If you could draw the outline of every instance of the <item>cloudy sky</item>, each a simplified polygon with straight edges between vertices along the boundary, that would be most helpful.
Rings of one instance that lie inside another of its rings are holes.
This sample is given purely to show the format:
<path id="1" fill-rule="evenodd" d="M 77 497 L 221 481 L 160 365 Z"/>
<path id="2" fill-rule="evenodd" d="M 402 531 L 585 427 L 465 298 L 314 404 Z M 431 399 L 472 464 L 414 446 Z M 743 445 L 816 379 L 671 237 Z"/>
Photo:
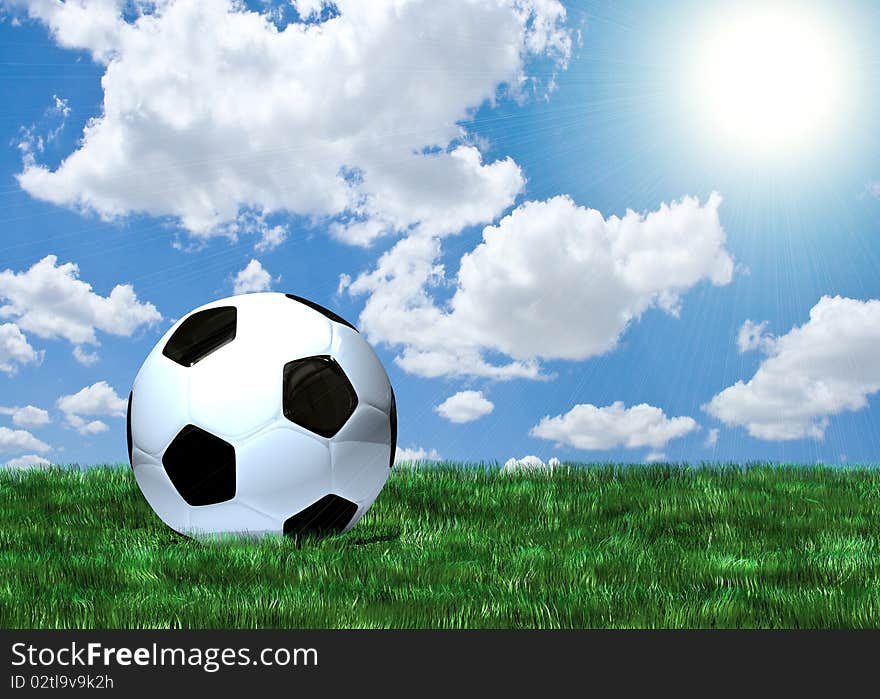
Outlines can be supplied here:
<path id="1" fill-rule="evenodd" d="M 414 457 L 497 461 L 533 454 L 544 460 L 877 462 L 880 458 L 880 155 L 878 81 L 880 14 L 871 2 L 761 4 L 744 0 L 710 12 L 701 2 L 562 3 L 555 0 L 296 0 L 284 2 L 68 0 L 0 0 L 0 464 L 124 462 L 124 399 L 141 362 L 169 324 L 199 304 L 235 293 L 276 290 L 307 296 L 353 320 L 376 348 L 398 393 L 401 453 Z"/>

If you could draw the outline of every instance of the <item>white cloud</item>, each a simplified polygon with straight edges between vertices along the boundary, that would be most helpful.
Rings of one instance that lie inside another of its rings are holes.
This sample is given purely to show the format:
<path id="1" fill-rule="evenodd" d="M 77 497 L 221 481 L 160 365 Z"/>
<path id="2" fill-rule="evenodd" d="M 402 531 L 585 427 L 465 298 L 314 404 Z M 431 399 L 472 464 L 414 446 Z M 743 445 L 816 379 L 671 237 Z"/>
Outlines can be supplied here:
<path id="1" fill-rule="evenodd" d="M 338 283 L 336 293 L 337 296 L 340 295 L 349 288 L 352 282 L 351 276 L 346 273 L 341 273 L 338 278 Z"/>
<path id="2" fill-rule="evenodd" d="M 251 259 L 249 263 L 241 270 L 237 273 L 233 281 L 233 293 L 237 295 L 242 294 L 258 292 L 263 292 L 271 290 L 273 280 L 269 272 L 265 270 L 260 262 L 255 259 Z"/>
<path id="3" fill-rule="evenodd" d="M 53 94 L 52 105 L 46 109 L 40 122 L 27 127 L 21 127 L 21 140 L 16 144 L 26 163 L 33 163 L 35 154 L 44 152 L 46 145 L 55 141 L 64 129 L 68 117 L 71 111 L 68 101 Z"/>
<path id="4" fill-rule="evenodd" d="M 684 416 L 668 418 L 660 408 L 644 404 L 627 408 L 619 401 L 601 408 L 591 404 L 576 404 L 569 412 L 554 417 L 546 416 L 529 432 L 531 436 L 586 450 L 605 450 L 622 447 L 627 448 L 649 447 L 654 451 L 661 451 L 669 441 L 682 437 L 700 428 L 694 419 Z"/>
<path id="5" fill-rule="evenodd" d="M 272 250 L 284 243 L 288 236 L 288 229 L 280 225 L 276 225 L 271 227 L 265 227 L 260 230 L 261 236 L 260 240 L 255 246 L 255 250 L 259 252 L 263 252 Z"/>
<path id="6" fill-rule="evenodd" d="M 9 469 L 24 469 L 43 468 L 52 465 L 50 461 L 35 454 L 29 454 L 8 460 L 5 464 L 5 467 Z"/>
<path id="7" fill-rule="evenodd" d="M 103 422 L 99 420 L 86 421 L 83 416 L 93 417 L 97 416 L 124 417 L 128 401 L 118 395 L 112 387 L 108 385 L 106 381 L 100 381 L 85 387 L 75 394 L 61 396 L 57 401 L 57 407 L 65 414 L 65 418 L 68 424 L 83 434 L 95 434 L 106 431 L 110 428 Z"/>
<path id="8" fill-rule="evenodd" d="M 450 422 L 459 424 L 474 421 L 493 412 L 494 404 L 485 398 L 481 391 L 467 390 L 454 394 L 435 407 L 435 411 Z"/>
<path id="9" fill-rule="evenodd" d="M 395 465 L 402 463 L 414 463 L 432 461 L 440 461 L 442 458 L 436 449 L 427 450 L 421 447 L 405 448 L 397 447 L 394 460 Z"/>
<path id="10" fill-rule="evenodd" d="M 81 434 L 86 435 L 93 435 L 109 431 L 109 426 L 104 422 L 100 420 L 94 420 L 88 421 L 77 415 L 70 414 L 66 416 L 67 423 Z"/>
<path id="11" fill-rule="evenodd" d="M 50 422 L 50 417 L 48 411 L 30 405 L 22 407 L 0 407 L 0 414 L 11 416 L 13 424 L 29 429 L 37 428 L 44 426 Z"/>
<path id="12" fill-rule="evenodd" d="M 0 452 L 19 452 L 28 450 L 38 452 L 45 452 L 50 449 L 49 445 L 42 441 L 26 430 L 14 430 L 0 425 Z"/>
<path id="13" fill-rule="evenodd" d="M 73 355 L 76 361 L 84 366 L 91 366 L 99 360 L 99 355 L 94 352 L 90 352 L 79 346 L 75 346 L 73 350 Z"/>
<path id="14" fill-rule="evenodd" d="M 875 180 L 877 181 L 872 181 L 867 184 L 866 187 L 867 192 L 872 196 L 880 198 L 880 180 Z"/>
<path id="15" fill-rule="evenodd" d="M 545 464 L 539 457 L 532 455 L 528 455 L 518 459 L 512 457 L 505 462 L 502 470 L 506 472 L 531 471 L 552 470 L 559 466 L 560 462 L 557 458 L 553 457 Z"/>
<path id="16" fill-rule="evenodd" d="M 79 279 L 79 269 L 75 263 L 57 264 L 57 256 L 48 255 L 26 271 L 16 273 L 9 269 L 0 272 L 0 300 L 5 302 L 0 307 L 0 318 L 14 318 L 19 328 L 45 339 L 61 337 L 76 345 L 98 345 L 96 330 L 119 336 L 131 336 L 139 327 L 152 325 L 162 318 L 154 305 L 139 301 L 132 286 L 128 284 L 114 286 L 107 298 L 93 292 L 91 285 Z"/>
<path id="17" fill-rule="evenodd" d="M 40 20 L 49 27 L 55 41 L 61 46 L 67 48 L 88 50 L 96 61 L 106 62 L 113 56 L 117 49 L 119 38 L 119 26 L 118 17 L 123 4 L 122 0 L 101 0 L 94 2 L 83 0 L 76 2 L 57 3 L 50 0 L 14 0 L 5 4 L 13 6 L 25 6 L 30 17 Z"/>
<path id="18" fill-rule="evenodd" d="M 431 289 L 446 283 L 444 267 L 439 263 L 440 241 L 416 235 L 400 241 L 380 259 L 375 269 L 358 277 L 348 288 L 352 294 L 369 294 L 358 324 L 371 340 L 403 348 L 396 361 L 406 371 L 423 376 L 476 375 L 499 379 L 541 377 L 540 359 L 580 360 L 612 350 L 628 325 L 652 307 L 677 315 L 683 293 L 704 280 L 722 286 L 732 279 L 733 262 L 725 247 L 725 234 L 718 217 L 721 196 L 713 193 L 704 205 L 689 196 L 646 215 L 629 211 L 622 217 L 605 218 L 597 211 L 578 206 L 566 196 L 521 205 L 496 225 L 485 227 L 482 243 L 463 257 L 448 310 L 437 305 Z M 513 359 L 503 363 L 490 363 L 485 353 L 498 352 Z"/>
<path id="19" fill-rule="evenodd" d="M 717 444 L 720 432 L 719 428 L 711 428 L 708 433 L 704 442 L 704 448 L 714 448 Z"/>
<path id="20" fill-rule="evenodd" d="M 75 394 L 62 396 L 57 401 L 57 405 L 65 414 L 75 414 L 93 416 L 124 416 L 126 409 L 126 400 L 118 395 L 115 390 L 104 381 L 99 381 L 89 386 L 85 387 Z"/>
<path id="21" fill-rule="evenodd" d="M 42 361 L 44 353 L 36 350 L 30 345 L 27 339 L 15 323 L 2 323 L 0 327 L 0 371 L 13 376 L 17 371 L 18 365 L 29 364 L 38 364 Z"/>
<path id="22" fill-rule="evenodd" d="M 270 9 L 261 15 L 232 0 L 168 0 L 150 5 L 151 12 L 125 22 L 121 13 L 133 6 L 120 0 L 82 0 L 74 3 L 22 0 L 30 15 L 46 25 L 60 46 L 87 50 L 103 66 L 104 112 L 87 123 L 79 147 L 54 170 L 27 159 L 18 182 L 36 198 L 95 212 L 110 219 L 136 212 L 173 217 L 196 236 L 237 235 L 240 218 L 282 212 L 335 221 L 334 234 L 353 243 L 367 243 L 385 232 L 415 230 L 441 235 L 495 219 L 512 202 L 525 183 L 519 168 L 510 158 L 487 164 L 460 125 L 482 104 L 495 99 L 505 84 L 515 93 L 528 84 L 524 64 L 530 55 L 548 56 L 564 67 L 570 54 L 571 36 L 565 28 L 565 10 L 557 0 L 335 0 L 336 16 L 317 24 L 292 23 L 277 29 Z M 296 5 L 308 16 L 320 3 L 307 0 Z M 262 243 L 269 246 L 279 235 L 263 234 Z"/>
<path id="23" fill-rule="evenodd" d="M 665 453 L 661 451 L 652 451 L 645 455 L 644 459 L 645 463 L 654 463 L 666 461 L 667 457 Z"/>
<path id="24" fill-rule="evenodd" d="M 53 95 L 53 103 L 50 109 L 51 113 L 56 114 L 66 119 L 70 114 L 69 100 Z"/>
<path id="25" fill-rule="evenodd" d="M 245 210 L 240 212 L 236 219 L 224 224 L 215 232 L 220 233 L 234 239 L 242 235 L 254 235 L 259 236 L 259 240 L 254 246 L 255 250 L 259 252 L 270 251 L 278 247 L 287 239 L 289 232 L 287 226 L 278 224 L 273 225 L 268 222 L 268 212 L 263 212 L 251 210 Z"/>
<path id="26" fill-rule="evenodd" d="M 739 329 L 737 337 L 737 346 L 740 353 L 743 353 L 757 349 L 772 341 L 772 336 L 766 335 L 766 329 L 768 325 L 767 321 L 756 323 L 747 319 Z"/>
<path id="27" fill-rule="evenodd" d="M 806 323 L 762 346 L 765 357 L 753 377 L 747 382 L 739 381 L 713 397 L 703 409 L 729 426 L 744 426 L 753 437 L 767 440 L 791 440 L 805 437 L 822 438 L 831 416 L 841 412 L 861 410 L 868 405 L 868 397 L 880 389 L 880 300 L 862 301 L 848 298 L 824 296 L 811 310 Z"/>
<path id="28" fill-rule="evenodd" d="M 323 7 L 333 0 L 290 0 L 301 17 L 309 17 L 320 13 Z"/>

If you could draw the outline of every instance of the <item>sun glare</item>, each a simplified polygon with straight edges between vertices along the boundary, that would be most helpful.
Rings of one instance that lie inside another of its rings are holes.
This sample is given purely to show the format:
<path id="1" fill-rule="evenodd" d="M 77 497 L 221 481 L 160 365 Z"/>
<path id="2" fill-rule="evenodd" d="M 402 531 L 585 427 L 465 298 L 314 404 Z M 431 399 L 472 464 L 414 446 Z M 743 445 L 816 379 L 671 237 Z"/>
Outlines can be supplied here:
<path id="1" fill-rule="evenodd" d="M 758 10 L 746 17 L 733 17 L 719 25 L 709 36 L 698 56 L 696 68 L 698 79 L 696 89 L 702 111 L 711 131 L 735 147 L 756 147 L 765 151 L 788 150 L 810 144 L 830 128 L 842 98 L 840 52 L 829 29 L 819 22 L 796 12 L 775 13 Z"/>

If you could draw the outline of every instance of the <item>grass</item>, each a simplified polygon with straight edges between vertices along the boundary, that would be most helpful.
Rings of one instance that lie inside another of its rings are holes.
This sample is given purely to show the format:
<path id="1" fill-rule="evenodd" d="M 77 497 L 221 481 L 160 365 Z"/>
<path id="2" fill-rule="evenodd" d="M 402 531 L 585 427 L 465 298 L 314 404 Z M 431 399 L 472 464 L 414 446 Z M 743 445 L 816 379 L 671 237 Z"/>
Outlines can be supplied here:
<path id="1" fill-rule="evenodd" d="M 56 469 L 0 473 L 0 627 L 74 628 L 453 627 L 577 628 L 592 627 L 880 627 L 880 470 L 758 466 L 748 467 L 617 467 L 559 468 L 553 473 L 514 474 L 447 466 L 429 470 L 395 470 L 375 505 L 352 533 L 323 540 L 233 540 L 203 544 L 174 534 L 151 513 L 127 468 L 102 468 L 81 472 Z"/>

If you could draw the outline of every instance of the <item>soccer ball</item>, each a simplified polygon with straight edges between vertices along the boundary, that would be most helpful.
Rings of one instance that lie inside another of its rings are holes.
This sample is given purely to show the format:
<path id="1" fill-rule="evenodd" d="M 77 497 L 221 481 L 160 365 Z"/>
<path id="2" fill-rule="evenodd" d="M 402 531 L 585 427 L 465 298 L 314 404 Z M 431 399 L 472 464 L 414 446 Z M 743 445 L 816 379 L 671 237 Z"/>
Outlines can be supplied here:
<path id="1" fill-rule="evenodd" d="M 372 348 L 351 324 L 329 310 L 300 297 L 278 293 L 256 293 L 224 299 L 199 307 L 178 321 L 154 347 L 135 378 L 128 404 L 127 431 L 129 457 L 140 490 L 159 517 L 176 531 L 192 535 L 235 533 L 258 535 L 274 533 L 291 535 L 320 534 L 348 531 L 370 507 L 388 478 L 396 447 L 396 404 L 389 378 Z"/>

